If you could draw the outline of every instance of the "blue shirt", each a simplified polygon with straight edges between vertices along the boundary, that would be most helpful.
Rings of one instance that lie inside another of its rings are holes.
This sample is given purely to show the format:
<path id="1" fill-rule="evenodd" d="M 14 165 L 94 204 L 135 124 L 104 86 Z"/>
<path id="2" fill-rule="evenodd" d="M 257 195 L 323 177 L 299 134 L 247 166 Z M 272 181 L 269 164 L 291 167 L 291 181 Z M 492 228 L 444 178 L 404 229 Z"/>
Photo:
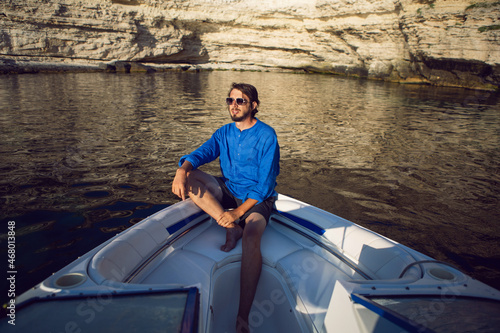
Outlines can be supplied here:
<path id="1" fill-rule="evenodd" d="M 189 155 L 185 155 L 180 159 L 179 166 L 186 160 L 190 162 L 194 169 L 219 157 L 220 166 L 225 184 L 234 196 L 243 201 L 249 198 L 256 200 L 260 203 L 269 197 L 277 195 L 275 189 L 277 177 L 279 173 L 279 162 L 280 156 L 277 136 L 273 128 L 257 119 L 257 123 L 248 129 L 241 131 L 237 128 L 235 123 L 229 123 L 218 129 L 209 140 Z"/>

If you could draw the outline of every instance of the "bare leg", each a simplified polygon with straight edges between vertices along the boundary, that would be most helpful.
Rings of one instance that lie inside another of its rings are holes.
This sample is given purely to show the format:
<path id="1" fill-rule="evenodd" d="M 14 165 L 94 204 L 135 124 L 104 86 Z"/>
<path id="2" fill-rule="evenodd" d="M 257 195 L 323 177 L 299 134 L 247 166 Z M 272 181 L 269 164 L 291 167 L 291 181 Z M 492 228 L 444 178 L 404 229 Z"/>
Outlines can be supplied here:
<path id="1" fill-rule="evenodd" d="M 222 196 L 222 192 L 216 179 L 212 176 L 199 170 L 190 171 L 188 178 L 188 188 L 189 196 L 196 205 L 216 220 L 224 213 L 224 210 L 220 203 Z M 242 237 L 243 231 L 239 225 L 233 223 L 232 225 L 226 228 L 226 243 L 221 246 L 221 250 L 227 252 L 231 250 L 235 247 L 238 240 Z"/>
<path id="2" fill-rule="evenodd" d="M 263 216 L 257 213 L 251 213 L 245 221 L 246 225 L 243 231 L 239 225 L 234 223 L 231 227 L 226 228 L 226 242 L 220 249 L 224 251 L 229 251 L 235 247 L 237 241 L 243 237 L 242 247 L 243 245 L 242 253 L 240 282 L 240 301 L 236 328 L 238 333 L 249 333 L 249 328 L 248 321 L 251 308 L 255 295 L 262 268 L 262 258 L 260 248 L 261 238 L 266 226 L 266 222 Z M 216 220 L 225 212 L 219 201 L 222 199 L 222 192 L 216 179 L 212 176 L 198 170 L 193 170 L 188 176 L 188 187 L 189 195 L 195 204 Z"/>
<path id="3" fill-rule="evenodd" d="M 200 170 L 192 170 L 188 176 L 188 194 L 195 204 L 212 217 L 216 219 L 224 213 L 224 210 L 219 201 L 222 199 L 222 192 L 216 179 L 212 176 Z"/>
<path id="4" fill-rule="evenodd" d="M 245 333 L 249 332 L 248 321 L 249 315 L 256 291 L 262 268 L 262 259 L 260 247 L 262 236 L 266 226 L 266 222 L 263 216 L 257 213 L 253 213 L 247 218 L 245 228 L 243 231 L 241 271 L 240 280 L 240 301 L 236 327 L 238 333 Z"/>

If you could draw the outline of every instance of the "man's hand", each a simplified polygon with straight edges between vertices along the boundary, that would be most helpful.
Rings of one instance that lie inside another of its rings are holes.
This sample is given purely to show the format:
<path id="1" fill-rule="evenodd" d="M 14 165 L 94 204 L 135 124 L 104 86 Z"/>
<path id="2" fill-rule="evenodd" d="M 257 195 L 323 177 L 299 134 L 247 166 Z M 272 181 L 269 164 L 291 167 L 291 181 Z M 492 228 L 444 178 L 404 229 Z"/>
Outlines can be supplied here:
<path id="1" fill-rule="evenodd" d="M 217 223 L 221 226 L 226 228 L 231 226 L 231 224 L 232 224 L 242 216 L 242 214 L 238 214 L 240 213 L 235 209 L 236 210 L 232 210 L 226 211 L 218 218 Z"/>
<path id="2" fill-rule="evenodd" d="M 233 210 L 230 210 L 225 212 L 217 219 L 217 223 L 222 226 L 227 228 L 228 227 L 233 223 L 240 218 L 250 209 L 259 202 L 257 200 L 248 198 L 248 199 L 239 206 Z"/>
<path id="3" fill-rule="evenodd" d="M 183 200 L 185 200 L 188 192 L 187 187 L 187 183 L 188 173 L 192 170 L 192 166 L 190 162 L 186 161 L 185 161 L 181 167 L 177 170 L 172 185 L 172 192 Z"/>

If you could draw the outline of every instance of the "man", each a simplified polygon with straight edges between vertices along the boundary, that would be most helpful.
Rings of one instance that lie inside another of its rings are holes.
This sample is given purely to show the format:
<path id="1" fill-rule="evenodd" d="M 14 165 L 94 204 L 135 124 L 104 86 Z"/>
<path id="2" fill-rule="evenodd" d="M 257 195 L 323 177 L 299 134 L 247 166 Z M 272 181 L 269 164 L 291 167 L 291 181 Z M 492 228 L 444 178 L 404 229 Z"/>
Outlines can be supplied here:
<path id="1" fill-rule="evenodd" d="M 271 213 L 276 195 L 276 178 L 279 173 L 279 147 L 275 131 L 269 126 L 259 120 L 255 116 L 259 102 L 257 90 L 254 86 L 242 83 L 233 83 L 226 101 L 233 123 L 227 124 L 216 131 L 209 140 L 191 154 L 182 157 L 172 185 L 172 192 L 184 200 L 188 196 L 220 225 L 226 229 L 226 242 L 220 249 L 227 252 L 233 249 L 242 237 L 242 251 L 240 285 L 240 301 L 236 327 L 238 332 L 249 332 L 248 319 L 262 267 L 262 259 L 260 249 L 261 238 Z M 215 160 L 219 156 L 222 178 L 217 178 L 196 169 L 201 165 Z"/>

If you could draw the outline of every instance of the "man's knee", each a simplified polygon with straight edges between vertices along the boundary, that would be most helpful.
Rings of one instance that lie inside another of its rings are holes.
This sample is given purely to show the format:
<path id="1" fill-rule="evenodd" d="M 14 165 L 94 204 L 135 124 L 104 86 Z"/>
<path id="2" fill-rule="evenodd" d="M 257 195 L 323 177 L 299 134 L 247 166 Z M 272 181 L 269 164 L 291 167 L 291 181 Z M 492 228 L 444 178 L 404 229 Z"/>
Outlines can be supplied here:
<path id="1" fill-rule="evenodd" d="M 203 172 L 199 170 L 191 170 L 187 175 L 188 184 L 192 184 L 197 182 L 201 182 L 201 181 L 203 177 Z"/>
<path id="2" fill-rule="evenodd" d="M 219 185 L 216 179 L 212 176 L 202 171 L 198 170 L 192 170 L 188 175 L 188 192 L 190 197 L 194 196 L 198 197 L 202 197 L 207 190 L 218 199 L 220 199 L 222 193 Z"/>
<path id="3" fill-rule="evenodd" d="M 261 238 L 267 224 L 265 218 L 261 214 L 257 213 L 253 213 L 245 220 L 245 226 L 243 234 L 243 241 L 260 241 Z"/>
<path id="4" fill-rule="evenodd" d="M 204 190 L 204 186 L 202 182 L 199 179 L 197 170 L 190 171 L 187 177 L 187 185 L 188 193 L 190 197 L 196 196 L 200 196 L 200 195 Z"/>

